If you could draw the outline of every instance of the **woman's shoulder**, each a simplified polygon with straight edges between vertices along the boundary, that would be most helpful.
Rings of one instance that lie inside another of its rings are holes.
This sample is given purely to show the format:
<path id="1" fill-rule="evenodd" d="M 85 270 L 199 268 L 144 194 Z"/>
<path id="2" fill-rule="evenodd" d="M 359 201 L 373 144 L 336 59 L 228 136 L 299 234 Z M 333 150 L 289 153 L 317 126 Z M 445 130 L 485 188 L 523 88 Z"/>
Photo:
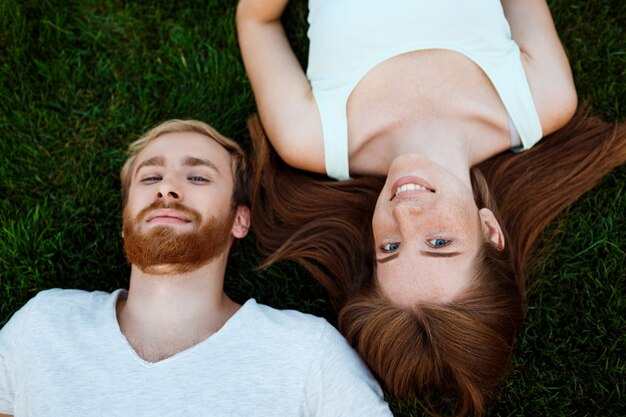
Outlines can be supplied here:
<path id="1" fill-rule="evenodd" d="M 545 66 L 550 64 L 534 59 L 522 53 L 522 61 L 529 84 L 531 92 L 540 122 L 543 136 L 550 134 L 564 126 L 573 116 L 576 110 L 578 103 L 578 99 L 574 83 L 568 70 L 559 71 L 554 69 L 547 71 Z"/>
<path id="2" fill-rule="evenodd" d="M 321 124 L 318 113 L 311 116 L 305 116 L 297 118 L 282 118 L 278 121 L 272 119 L 261 121 L 261 117 L 255 115 L 250 119 L 248 124 L 252 141 L 258 150 L 264 149 L 269 143 L 285 163 L 295 168 L 321 174 L 325 173 L 324 148 Z M 317 112 L 317 108 L 313 102 L 307 114 Z"/>
<path id="3" fill-rule="evenodd" d="M 511 29 L 512 38 L 519 46 L 521 53 L 521 60 L 541 125 L 543 136 L 553 132 L 566 124 L 572 118 L 577 106 L 577 97 L 571 70 L 568 59 L 555 28 L 549 8 L 545 1 L 523 1 L 507 0 L 501 2 Z"/>

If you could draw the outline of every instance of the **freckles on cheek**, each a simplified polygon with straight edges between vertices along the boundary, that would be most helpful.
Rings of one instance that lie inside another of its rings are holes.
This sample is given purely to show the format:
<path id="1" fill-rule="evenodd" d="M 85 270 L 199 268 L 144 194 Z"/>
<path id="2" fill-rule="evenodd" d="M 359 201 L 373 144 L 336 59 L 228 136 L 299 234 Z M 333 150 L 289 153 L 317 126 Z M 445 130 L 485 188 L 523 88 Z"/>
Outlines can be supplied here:
<path id="1" fill-rule="evenodd" d="M 450 210 L 445 211 L 441 210 L 431 219 L 430 224 L 435 228 L 445 228 L 449 230 L 453 233 L 465 233 L 472 232 L 479 217 L 477 211 L 458 203 L 450 206 Z"/>
<path id="2" fill-rule="evenodd" d="M 374 244 L 378 244 L 379 242 L 385 234 L 389 234 L 392 229 L 393 231 L 393 224 L 391 219 L 387 219 L 380 214 L 374 213 L 371 224 L 373 237 L 376 243 Z"/>

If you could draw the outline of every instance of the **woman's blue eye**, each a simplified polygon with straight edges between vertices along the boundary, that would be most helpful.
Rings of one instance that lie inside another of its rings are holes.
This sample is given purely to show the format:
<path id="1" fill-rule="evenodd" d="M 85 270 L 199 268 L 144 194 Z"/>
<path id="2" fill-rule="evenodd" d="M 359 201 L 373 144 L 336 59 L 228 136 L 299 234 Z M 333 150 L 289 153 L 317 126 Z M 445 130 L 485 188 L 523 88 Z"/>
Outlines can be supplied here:
<path id="1" fill-rule="evenodd" d="M 449 245 L 451 242 L 450 240 L 442 239 L 432 239 L 427 241 L 428 245 L 436 249 L 444 247 Z"/>
<path id="2" fill-rule="evenodd" d="M 383 245 L 382 248 L 381 248 L 383 252 L 393 252 L 395 251 L 400 247 L 400 243 L 396 242 L 391 242 L 393 243 L 388 243 Z"/>

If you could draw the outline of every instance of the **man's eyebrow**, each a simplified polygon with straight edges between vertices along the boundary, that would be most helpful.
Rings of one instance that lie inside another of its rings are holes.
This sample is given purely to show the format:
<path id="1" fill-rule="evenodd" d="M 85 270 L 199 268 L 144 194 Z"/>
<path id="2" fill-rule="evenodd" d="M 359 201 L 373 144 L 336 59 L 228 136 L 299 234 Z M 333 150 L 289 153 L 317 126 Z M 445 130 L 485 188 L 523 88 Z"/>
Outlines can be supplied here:
<path id="1" fill-rule="evenodd" d="M 202 159 L 194 157 L 187 157 L 184 162 L 184 165 L 189 166 L 206 166 L 212 169 L 218 173 L 219 174 L 220 172 L 216 165 L 210 161 L 205 159 Z"/>
<path id="2" fill-rule="evenodd" d="M 439 257 L 446 258 L 458 256 L 462 254 L 462 252 L 446 252 L 426 251 L 420 251 L 420 254 L 431 257 Z"/>
<path id="3" fill-rule="evenodd" d="M 137 168 L 135 171 L 135 175 L 141 168 L 145 167 L 150 166 L 164 166 L 165 162 L 163 157 L 161 156 L 156 156 L 142 162 Z"/>

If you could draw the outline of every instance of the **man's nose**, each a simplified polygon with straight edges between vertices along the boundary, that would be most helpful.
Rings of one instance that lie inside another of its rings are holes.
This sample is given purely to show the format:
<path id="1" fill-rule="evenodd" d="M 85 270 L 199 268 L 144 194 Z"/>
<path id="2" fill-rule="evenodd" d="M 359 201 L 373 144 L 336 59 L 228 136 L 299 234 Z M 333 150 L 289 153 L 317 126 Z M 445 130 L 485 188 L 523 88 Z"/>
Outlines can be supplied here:
<path id="1" fill-rule="evenodd" d="M 161 183 L 159 188 L 157 192 L 157 199 L 167 201 L 183 201 L 183 196 L 182 192 L 178 186 L 171 181 L 167 181 L 163 180 Z"/>

